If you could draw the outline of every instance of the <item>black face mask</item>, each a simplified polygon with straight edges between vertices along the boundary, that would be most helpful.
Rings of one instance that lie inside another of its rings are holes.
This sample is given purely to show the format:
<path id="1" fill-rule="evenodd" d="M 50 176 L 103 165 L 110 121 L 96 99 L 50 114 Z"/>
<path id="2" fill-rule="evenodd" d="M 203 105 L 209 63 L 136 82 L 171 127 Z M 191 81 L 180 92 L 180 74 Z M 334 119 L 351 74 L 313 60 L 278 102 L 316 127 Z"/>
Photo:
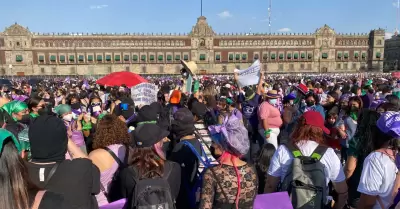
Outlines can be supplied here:
<path id="1" fill-rule="evenodd" d="M 81 104 L 79 103 L 73 103 L 75 104 L 71 104 L 71 108 L 75 110 L 80 109 L 81 108 Z"/>
<path id="2" fill-rule="evenodd" d="M 215 148 L 211 146 L 210 148 L 210 152 L 212 156 L 216 159 L 218 159 L 222 156 L 220 155 L 215 154 Z"/>
<path id="3" fill-rule="evenodd" d="M 310 107 L 315 105 L 315 102 L 313 101 L 306 101 L 307 106 Z"/>
<path id="4" fill-rule="evenodd" d="M 22 116 L 21 120 L 19 120 L 17 121 L 23 124 L 28 125 L 29 125 L 31 120 L 30 119 L 30 115 L 28 114 L 26 114 Z"/>
<path id="5" fill-rule="evenodd" d="M 38 114 L 41 116 L 45 115 L 49 115 L 49 110 L 47 106 L 46 106 L 42 107 L 42 108 L 38 110 Z"/>

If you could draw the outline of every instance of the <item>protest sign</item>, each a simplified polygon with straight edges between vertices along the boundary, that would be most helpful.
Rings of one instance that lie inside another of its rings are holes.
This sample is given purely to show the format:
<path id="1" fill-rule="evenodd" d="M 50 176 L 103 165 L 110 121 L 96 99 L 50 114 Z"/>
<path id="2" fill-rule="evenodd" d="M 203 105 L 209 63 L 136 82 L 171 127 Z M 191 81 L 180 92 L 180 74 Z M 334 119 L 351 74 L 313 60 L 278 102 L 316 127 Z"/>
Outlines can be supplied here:
<path id="1" fill-rule="evenodd" d="M 238 76 L 238 80 L 237 81 L 239 86 L 242 87 L 251 85 L 258 84 L 260 77 L 260 68 L 261 68 L 259 59 L 258 61 L 257 59 L 248 69 L 242 70 L 237 71 Z"/>
<path id="2" fill-rule="evenodd" d="M 148 105 L 152 103 L 157 101 L 157 95 L 158 89 L 156 85 L 155 84 L 145 83 L 141 83 L 131 88 L 131 97 L 133 100 L 136 106 L 144 105 Z"/>

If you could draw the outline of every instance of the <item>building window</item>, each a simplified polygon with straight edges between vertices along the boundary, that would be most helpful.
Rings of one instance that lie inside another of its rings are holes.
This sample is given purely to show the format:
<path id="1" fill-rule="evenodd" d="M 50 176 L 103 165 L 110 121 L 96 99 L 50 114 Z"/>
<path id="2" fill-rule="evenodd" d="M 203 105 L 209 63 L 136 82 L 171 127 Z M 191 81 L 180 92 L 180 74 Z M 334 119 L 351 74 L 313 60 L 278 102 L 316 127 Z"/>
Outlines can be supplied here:
<path id="1" fill-rule="evenodd" d="M 355 63 L 352 64 L 352 69 L 355 70 L 357 69 L 357 64 Z"/>
<path id="2" fill-rule="evenodd" d="M 75 62 L 73 61 L 75 60 L 74 55 L 70 55 L 69 57 L 69 61 L 71 62 Z"/>
<path id="3" fill-rule="evenodd" d="M 44 56 L 42 55 L 40 55 L 38 59 L 40 63 L 43 63 L 44 61 Z"/>
<path id="4" fill-rule="evenodd" d="M 84 56 L 83 55 L 79 55 L 78 60 L 80 61 L 78 62 L 83 62 L 84 60 Z"/>
<path id="5" fill-rule="evenodd" d="M 220 61 L 221 59 L 220 54 L 216 54 L 215 60 Z"/>
<path id="6" fill-rule="evenodd" d="M 102 62 L 103 58 L 102 55 L 97 55 L 97 60 L 98 62 Z"/>
<path id="7" fill-rule="evenodd" d="M 167 57 L 167 61 L 170 62 L 172 61 L 172 55 L 168 54 Z"/>
<path id="8" fill-rule="evenodd" d="M 16 44 L 19 48 L 20 45 L 20 42 L 16 42 Z"/>
<path id="9" fill-rule="evenodd" d="M 16 62 L 23 62 L 23 56 L 21 55 L 16 55 Z"/>
<path id="10" fill-rule="evenodd" d="M 204 54 L 200 54 L 200 61 L 205 61 L 206 59 L 206 55 Z"/>
<path id="11" fill-rule="evenodd" d="M 159 55 L 158 57 L 158 61 L 163 61 L 163 55 Z"/>
<path id="12" fill-rule="evenodd" d="M 242 54 L 242 60 L 245 61 L 247 60 L 247 54 Z"/>
<path id="13" fill-rule="evenodd" d="M 128 66 L 126 66 L 125 71 L 129 72 L 130 71 L 130 67 Z"/>
<path id="14" fill-rule="evenodd" d="M 93 55 L 88 55 L 87 60 L 90 62 L 94 61 L 93 60 Z"/>
<path id="15" fill-rule="evenodd" d="M 302 69 L 303 70 L 305 66 L 304 64 L 300 64 L 300 69 Z"/>
<path id="16" fill-rule="evenodd" d="M 283 60 L 284 59 L 284 55 L 283 54 L 279 54 L 279 60 Z"/>
<path id="17" fill-rule="evenodd" d="M 159 73 L 164 73 L 164 66 L 160 66 L 159 69 Z"/>
<path id="18" fill-rule="evenodd" d="M 141 61 L 146 61 L 146 55 L 141 55 Z"/>
<path id="19" fill-rule="evenodd" d="M 294 59 L 298 59 L 298 53 L 294 53 Z"/>
<path id="20" fill-rule="evenodd" d="M 275 60 L 276 56 L 274 52 L 272 55 L 271 53 L 271 59 Z"/>
<path id="21" fill-rule="evenodd" d="M 41 73 L 45 73 L 45 68 L 42 68 L 40 69 Z"/>
<path id="22" fill-rule="evenodd" d="M 312 59 L 313 58 L 313 54 L 312 53 L 308 53 L 308 59 Z"/>
<path id="23" fill-rule="evenodd" d="M 376 54 L 376 58 L 380 59 L 381 57 L 381 52 L 377 52 Z"/>
<path id="24" fill-rule="evenodd" d="M 150 61 L 154 61 L 154 55 L 150 55 Z"/>
<path id="25" fill-rule="evenodd" d="M 349 54 L 347 53 L 348 52 L 344 53 L 344 58 L 347 59 L 349 58 Z"/>
<path id="26" fill-rule="evenodd" d="M 263 60 L 268 60 L 268 55 L 269 54 L 265 53 L 263 55 Z M 274 59 L 274 58 L 273 57 L 273 59 Z"/>
<path id="27" fill-rule="evenodd" d="M 229 54 L 229 61 L 232 61 L 233 59 L 233 54 Z"/>
<path id="28" fill-rule="evenodd" d="M 294 64 L 290 64 L 289 67 L 290 70 L 294 70 Z"/>
<path id="29" fill-rule="evenodd" d="M 115 55 L 114 58 L 115 61 L 119 62 L 121 59 L 120 55 Z"/>
<path id="30" fill-rule="evenodd" d="M 365 60 L 366 58 L 366 53 L 364 51 L 362 54 L 362 59 Z"/>
<path id="31" fill-rule="evenodd" d="M 141 71 L 142 73 L 146 73 L 147 71 L 146 66 L 142 66 Z"/>
<path id="32" fill-rule="evenodd" d="M 328 53 L 322 53 L 322 59 L 327 59 L 328 57 Z"/>
<path id="33" fill-rule="evenodd" d="M 290 53 L 287 54 L 287 59 L 291 59 L 292 58 L 292 54 Z"/>
<path id="34" fill-rule="evenodd" d="M 312 65 L 311 64 L 307 64 L 307 69 L 310 70 L 312 69 Z"/>
<path id="35" fill-rule="evenodd" d="M 283 71 L 283 64 L 279 64 L 278 67 L 278 71 Z"/>
<path id="36" fill-rule="evenodd" d="M 130 57 L 129 55 L 124 55 L 124 61 L 127 62 L 129 61 Z M 137 59 L 137 54 L 136 57 Z"/>
<path id="37" fill-rule="evenodd" d="M 337 64 L 337 69 L 341 69 L 341 64 L 339 64 L 341 63 Z"/>
<path id="38" fill-rule="evenodd" d="M 180 55 L 175 55 L 175 60 L 178 61 L 181 59 Z"/>
<path id="39" fill-rule="evenodd" d="M 188 56 L 189 58 L 189 55 L 185 54 L 184 56 L 184 60 L 187 61 L 189 60 Z"/>
<path id="40" fill-rule="evenodd" d="M 259 58 L 259 54 L 254 54 L 254 55 L 253 59 L 256 60 L 260 59 Z"/>
<path id="41" fill-rule="evenodd" d="M 304 59 L 306 57 L 305 54 L 306 53 L 301 53 L 301 59 Z"/>
<path id="42" fill-rule="evenodd" d="M 106 55 L 106 61 L 109 62 L 111 61 L 111 55 Z"/>
<path id="43" fill-rule="evenodd" d="M 236 54 L 235 59 L 235 60 L 239 61 L 237 60 L 240 60 L 240 54 Z"/>
<path id="44" fill-rule="evenodd" d="M 377 45 L 382 45 L 382 40 L 377 40 Z"/>
<path id="45" fill-rule="evenodd" d="M 55 55 L 51 55 L 50 58 L 51 63 L 52 62 L 56 62 L 56 56 Z"/>
<path id="46" fill-rule="evenodd" d="M 227 72 L 227 66 L 223 65 L 225 66 L 222 66 L 222 72 Z"/>
<path id="47" fill-rule="evenodd" d="M 339 60 L 340 59 L 342 58 L 342 53 L 340 51 L 337 56 Z"/>
<path id="48" fill-rule="evenodd" d="M 349 69 L 348 68 L 348 64 L 346 63 L 344 63 L 343 68 L 345 70 Z"/>

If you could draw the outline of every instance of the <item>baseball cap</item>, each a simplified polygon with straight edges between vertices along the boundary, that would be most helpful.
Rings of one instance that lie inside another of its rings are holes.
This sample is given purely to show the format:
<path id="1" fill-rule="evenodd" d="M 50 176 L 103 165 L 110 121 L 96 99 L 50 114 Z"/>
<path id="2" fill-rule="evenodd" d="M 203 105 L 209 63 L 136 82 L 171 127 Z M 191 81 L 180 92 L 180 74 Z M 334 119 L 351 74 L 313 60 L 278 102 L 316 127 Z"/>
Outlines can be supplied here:
<path id="1" fill-rule="evenodd" d="M 399 138 L 400 136 L 400 112 L 388 111 L 383 113 L 382 114 L 380 117 L 377 122 L 377 127 L 384 133 L 392 136 L 393 137 Z"/>
<path id="2" fill-rule="evenodd" d="M 140 126 L 139 126 L 132 132 L 131 133 L 132 139 L 134 143 L 134 147 L 141 148 L 150 147 L 157 143 L 169 135 L 169 131 L 160 128 L 158 125 L 154 124 L 144 124 Z"/>
<path id="3" fill-rule="evenodd" d="M 302 117 L 305 119 L 305 124 L 316 127 L 321 128 L 326 134 L 330 134 L 330 130 L 324 126 L 324 120 L 322 116 L 319 112 L 315 111 L 308 111 L 304 113 Z"/>

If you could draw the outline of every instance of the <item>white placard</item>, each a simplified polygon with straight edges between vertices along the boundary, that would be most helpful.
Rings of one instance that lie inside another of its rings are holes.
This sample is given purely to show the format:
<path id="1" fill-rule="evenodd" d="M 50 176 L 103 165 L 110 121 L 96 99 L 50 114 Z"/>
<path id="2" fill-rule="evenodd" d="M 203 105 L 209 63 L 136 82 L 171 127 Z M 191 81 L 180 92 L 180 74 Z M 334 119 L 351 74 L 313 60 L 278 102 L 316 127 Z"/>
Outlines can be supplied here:
<path id="1" fill-rule="evenodd" d="M 152 103 L 157 101 L 157 95 L 158 89 L 156 85 L 155 84 L 147 83 L 141 83 L 143 84 L 139 84 L 131 88 L 131 97 L 133 100 L 136 106 L 146 105 L 150 105 Z"/>
<path id="2" fill-rule="evenodd" d="M 237 81 L 239 86 L 242 87 L 251 85 L 258 84 L 260 77 L 260 68 L 261 68 L 259 59 L 258 61 L 257 59 L 249 68 L 244 70 L 240 70 L 237 72 L 238 76 L 238 80 Z"/>

